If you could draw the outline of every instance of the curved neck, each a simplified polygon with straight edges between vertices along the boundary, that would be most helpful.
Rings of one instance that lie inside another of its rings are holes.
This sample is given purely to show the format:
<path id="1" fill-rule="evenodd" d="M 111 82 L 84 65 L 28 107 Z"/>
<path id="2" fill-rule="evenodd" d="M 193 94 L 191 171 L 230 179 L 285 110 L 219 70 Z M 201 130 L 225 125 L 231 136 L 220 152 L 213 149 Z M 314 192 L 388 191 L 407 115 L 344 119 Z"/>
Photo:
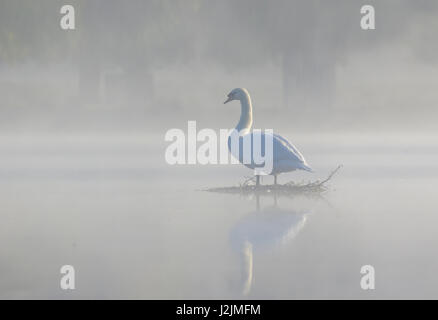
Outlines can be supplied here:
<path id="1" fill-rule="evenodd" d="M 248 133 L 251 129 L 252 125 L 252 105 L 251 100 L 249 96 L 250 95 L 246 93 L 244 97 L 240 99 L 241 105 L 241 114 L 240 119 L 236 127 L 236 129 L 239 133 L 244 134 Z"/>

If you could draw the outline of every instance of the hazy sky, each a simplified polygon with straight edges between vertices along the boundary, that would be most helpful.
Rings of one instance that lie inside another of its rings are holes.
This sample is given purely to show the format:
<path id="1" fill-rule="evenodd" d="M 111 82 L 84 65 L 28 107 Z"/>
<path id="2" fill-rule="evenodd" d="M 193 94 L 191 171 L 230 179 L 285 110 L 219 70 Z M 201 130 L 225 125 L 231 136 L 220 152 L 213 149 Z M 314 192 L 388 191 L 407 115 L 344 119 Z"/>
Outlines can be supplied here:
<path id="1" fill-rule="evenodd" d="M 233 87 L 246 87 L 257 100 L 259 109 L 280 109 L 304 112 L 315 110 L 339 110 L 329 112 L 335 118 L 342 118 L 348 113 L 370 117 L 385 117 L 397 123 L 407 111 L 416 117 L 434 115 L 438 98 L 434 85 L 437 73 L 437 57 L 438 5 L 436 1 L 349 1 L 343 0 L 321 1 L 300 1 L 280 0 L 267 2 L 262 0 L 216 1 L 189 0 L 183 1 L 133 0 L 128 3 L 115 0 L 69 1 L 75 9 L 75 30 L 62 30 L 60 26 L 62 1 L 48 0 L 33 1 L 5 0 L 0 5 L 0 92 L 4 98 L 0 110 L 19 122 L 35 109 L 49 109 L 66 110 L 79 105 L 121 105 L 125 110 L 161 107 L 153 113 L 182 112 L 189 115 L 197 110 L 203 110 L 207 101 L 219 102 Z M 365 31 L 360 28 L 361 6 L 368 3 L 375 7 L 376 29 Z M 38 114 L 50 116 L 50 111 Z M 26 110 L 19 115 L 16 110 Z"/>

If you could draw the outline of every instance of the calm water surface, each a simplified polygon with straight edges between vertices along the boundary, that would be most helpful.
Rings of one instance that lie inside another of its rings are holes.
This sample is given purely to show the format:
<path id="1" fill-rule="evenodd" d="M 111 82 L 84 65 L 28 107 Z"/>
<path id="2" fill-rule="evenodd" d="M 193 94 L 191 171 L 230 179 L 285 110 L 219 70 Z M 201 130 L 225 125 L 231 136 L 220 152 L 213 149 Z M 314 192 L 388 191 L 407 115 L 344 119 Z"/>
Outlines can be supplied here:
<path id="1" fill-rule="evenodd" d="M 438 259 L 436 253 L 438 214 L 437 182 L 438 178 L 438 140 L 436 136 L 363 135 L 297 136 L 292 140 L 306 156 L 316 173 L 293 173 L 281 176 L 279 182 L 323 179 L 340 163 L 345 167 L 329 182 L 330 190 L 320 198 L 272 196 L 254 197 L 203 192 L 204 188 L 236 185 L 252 172 L 242 166 L 168 166 L 164 161 L 164 135 L 102 135 L 53 135 L 9 134 L 0 138 L 0 190 L 1 212 L 0 237 L 0 298 L 164 298 L 280 298 L 438 298 Z M 74 265 L 76 272 L 76 288 L 73 292 L 60 290 L 60 267 L 66 264 Z M 376 272 L 376 290 L 367 292 L 360 288 L 360 267 L 366 264 L 374 265 Z M 268 176 L 262 183 L 273 183 Z"/>

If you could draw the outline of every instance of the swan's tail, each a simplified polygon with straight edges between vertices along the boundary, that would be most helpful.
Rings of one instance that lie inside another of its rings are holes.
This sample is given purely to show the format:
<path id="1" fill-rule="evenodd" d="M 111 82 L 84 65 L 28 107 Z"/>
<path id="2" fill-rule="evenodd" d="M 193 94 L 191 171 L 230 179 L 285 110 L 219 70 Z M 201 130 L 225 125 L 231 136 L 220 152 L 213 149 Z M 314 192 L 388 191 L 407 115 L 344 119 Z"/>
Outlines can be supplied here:
<path id="1" fill-rule="evenodd" d="M 310 172 L 314 173 L 312 172 L 314 172 L 312 168 L 306 164 L 304 162 L 302 165 L 301 163 L 300 169 Z"/>

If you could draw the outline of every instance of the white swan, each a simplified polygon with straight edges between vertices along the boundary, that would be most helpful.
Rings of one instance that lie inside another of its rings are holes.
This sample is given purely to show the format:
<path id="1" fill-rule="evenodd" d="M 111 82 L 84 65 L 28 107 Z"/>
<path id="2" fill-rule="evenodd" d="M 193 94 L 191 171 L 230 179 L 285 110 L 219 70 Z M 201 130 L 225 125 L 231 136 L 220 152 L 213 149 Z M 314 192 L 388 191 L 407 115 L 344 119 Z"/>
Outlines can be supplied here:
<path id="1" fill-rule="evenodd" d="M 311 168 L 297 148 L 283 137 L 277 134 L 273 134 L 273 168 L 270 174 L 274 176 L 274 184 L 277 184 L 277 175 L 281 173 L 297 170 L 303 170 L 313 172 Z M 252 160 L 250 164 L 243 163 L 242 148 L 242 143 L 244 135 L 254 135 L 251 131 L 252 125 L 252 105 L 250 96 L 247 90 L 243 88 L 235 88 L 228 95 L 228 99 L 223 103 L 225 104 L 234 100 L 239 100 L 241 104 L 241 114 L 240 119 L 235 129 L 239 132 L 239 155 L 233 155 L 242 163 L 253 170 L 256 166 Z M 261 150 L 265 149 L 264 148 L 265 135 L 270 133 L 261 133 L 262 138 L 261 141 L 262 143 Z M 231 152 L 231 136 L 228 139 L 228 147 Z M 259 175 L 257 175 L 257 186 L 260 182 Z"/>

